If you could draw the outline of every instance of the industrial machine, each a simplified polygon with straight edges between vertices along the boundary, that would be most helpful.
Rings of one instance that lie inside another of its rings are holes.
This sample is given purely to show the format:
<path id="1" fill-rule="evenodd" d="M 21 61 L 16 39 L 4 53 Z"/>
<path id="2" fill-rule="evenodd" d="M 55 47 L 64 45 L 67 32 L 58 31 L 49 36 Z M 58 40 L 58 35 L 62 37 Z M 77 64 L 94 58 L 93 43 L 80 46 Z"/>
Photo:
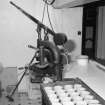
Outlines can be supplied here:
<path id="1" fill-rule="evenodd" d="M 34 55 L 32 59 L 29 63 L 29 64 L 24 67 L 20 67 L 19 69 L 25 69 L 25 70 L 20 80 L 17 84 L 16 87 L 9 96 L 6 97 L 11 101 L 13 101 L 13 99 L 12 97 L 15 91 L 21 82 L 24 76 L 27 72 L 28 70 L 31 76 L 31 82 L 35 82 L 42 83 L 45 77 L 48 77 L 53 80 L 51 81 L 55 81 L 59 80 L 58 81 L 62 80 L 62 74 L 63 62 L 62 62 L 64 57 L 63 54 L 64 52 L 65 54 L 65 50 L 63 49 L 61 49 L 57 46 L 61 46 L 63 45 L 67 42 L 67 38 L 65 34 L 63 33 L 56 33 L 50 29 L 41 22 L 26 12 L 21 8 L 15 4 L 11 1 L 10 0 L 10 4 L 11 4 L 19 10 L 30 19 L 35 23 L 37 24 L 37 30 L 38 36 L 37 43 L 37 47 L 35 47 L 31 45 L 28 46 L 28 47 L 36 50 Z M 44 35 L 45 33 L 44 39 L 41 38 L 41 32 L 42 28 L 44 31 Z M 50 42 L 49 37 L 49 35 L 52 35 L 53 37 L 54 43 Z M 36 61 L 38 62 L 33 62 Z"/>
<path id="2" fill-rule="evenodd" d="M 64 64 L 63 60 L 65 57 L 65 56 L 62 55 L 65 54 L 65 49 L 62 49 L 58 46 L 70 46 L 70 49 L 68 49 L 69 51 L 73 50 L 75 46 L 71 46 L 73 45 L 73 42 L 72 41 L 68 42 L 66 35 L 62 33 L 56 33 L 50 29 L 41 22 L 26 12 L 21 8 L 12 2 L 10 2 L 11 4 L 19 10 L 30 19 L 35 23 L 37 24 L 37 30 L 38 36 L 37 43 L 37 47 L 30 45 L 28 47 L 36 50 L 34 55 L 29 63 L 29 64 L 24 67 L 20 67 L 19 69 L 25 69 L 25 70 L 22 76 L 14 89 L 11 93 L 11 94 L 6 97 L 11 101 L 13 101 L 12 95 L 13 96 L 16 90 L 21 82 L 28 70 L 30 74 L 30 81 L 33 82 L 38 83 L 42 83 L 40 86 L 40 87 L 42 94 L 42 104 L 45 105 L 105 105 L 105 101 L 97 94 L 90 88 L 81 80 L 79 78 L 66 80 L 62 80 L 62 69 Z M 43 82 L 45 77 L 51 78 L 50 79 L 54 82 L 43 84 Z M 45 34 L 44 39 L 41 38 L 41 30 L 43 29 Z M 52 35 L 54 43 L 52 43 L 49 39 L 49 35 Z M 66 60 L 68 57 L 66 56 Z M 34 61 L 35 58 L 35 63 Z"/>

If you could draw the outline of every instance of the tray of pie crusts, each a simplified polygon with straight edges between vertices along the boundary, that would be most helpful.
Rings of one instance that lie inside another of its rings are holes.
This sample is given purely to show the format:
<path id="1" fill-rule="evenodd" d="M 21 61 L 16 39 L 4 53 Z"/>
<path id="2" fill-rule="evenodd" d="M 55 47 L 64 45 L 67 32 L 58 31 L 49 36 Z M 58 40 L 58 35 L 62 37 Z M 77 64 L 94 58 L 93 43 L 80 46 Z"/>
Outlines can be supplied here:
<path id="1" fill-rule="evenodd" d="M 42 96 L 45 98 L 43 100 L 45 105 L 46 102 L 46 105 L 50 104 L 53 105 L 105 105 L 105 100 L 94 91 L 86 84 L 80 79 L 78 78 L 74 78 L 76 79 L 70 78 L 72 79 L 67 79 L 62 81 L 58 81 L 54 83 L 42 84 L 41 86 L 41 90 L 43 95 Z"/>

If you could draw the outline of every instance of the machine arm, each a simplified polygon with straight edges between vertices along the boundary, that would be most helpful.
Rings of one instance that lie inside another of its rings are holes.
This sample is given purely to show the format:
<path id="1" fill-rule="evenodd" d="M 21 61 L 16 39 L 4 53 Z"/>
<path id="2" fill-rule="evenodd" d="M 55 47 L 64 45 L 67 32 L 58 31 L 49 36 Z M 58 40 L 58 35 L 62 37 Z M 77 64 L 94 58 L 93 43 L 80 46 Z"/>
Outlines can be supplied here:
<path id="1" fill-rule="evenodd" d="M 11 4 L 19 10 L 29 18 L 34 22 L 40 26 L 40 28 L 44 28 L 42 29 L 47 30 L 47 32 L 54 36 L 56 35 L 56 33 L 50 29 L 41 22 L 34 17 L 29 14 L 26 12 L 21 8 L 15 4 L 11 1 L 10 0 L 10 4 Z"/>

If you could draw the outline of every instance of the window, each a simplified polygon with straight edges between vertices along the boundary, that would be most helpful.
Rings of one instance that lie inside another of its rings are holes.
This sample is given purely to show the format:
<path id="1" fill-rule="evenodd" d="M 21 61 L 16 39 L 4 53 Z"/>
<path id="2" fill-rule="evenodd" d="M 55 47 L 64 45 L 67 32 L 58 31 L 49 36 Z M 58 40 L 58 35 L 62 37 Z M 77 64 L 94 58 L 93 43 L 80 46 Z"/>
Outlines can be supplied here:
<path id="1" fill-rule="evenodd" d="M 97 45 L 95 53 L 96 57 L 96 60 L 101 63 L 105 65 L 105 6 L 101 6 L 99 7 L 98 8 L 98 13 L 97 26 L 97 36 L 96 41 Z"/>

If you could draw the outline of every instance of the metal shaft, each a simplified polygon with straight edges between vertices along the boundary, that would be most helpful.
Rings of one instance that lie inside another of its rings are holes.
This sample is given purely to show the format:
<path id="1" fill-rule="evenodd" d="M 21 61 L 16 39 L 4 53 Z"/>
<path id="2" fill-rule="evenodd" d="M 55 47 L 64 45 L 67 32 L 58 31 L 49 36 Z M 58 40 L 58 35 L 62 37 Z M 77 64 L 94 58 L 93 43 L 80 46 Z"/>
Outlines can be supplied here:
<path id="1" fill-rule="evenodd" d="M 18 6 L 11 1 L 10 0 L 10 4 L 11 4 L 19 10 L 24 14 L 30 19 L 37 24 L 42 28 L 45 30 L 49 31 L 47 32 L 54 36 L 56 35 L 56 33 L 46 26 L 41 22 L 31 15 L 23 10 L 23 9 Z"/>

